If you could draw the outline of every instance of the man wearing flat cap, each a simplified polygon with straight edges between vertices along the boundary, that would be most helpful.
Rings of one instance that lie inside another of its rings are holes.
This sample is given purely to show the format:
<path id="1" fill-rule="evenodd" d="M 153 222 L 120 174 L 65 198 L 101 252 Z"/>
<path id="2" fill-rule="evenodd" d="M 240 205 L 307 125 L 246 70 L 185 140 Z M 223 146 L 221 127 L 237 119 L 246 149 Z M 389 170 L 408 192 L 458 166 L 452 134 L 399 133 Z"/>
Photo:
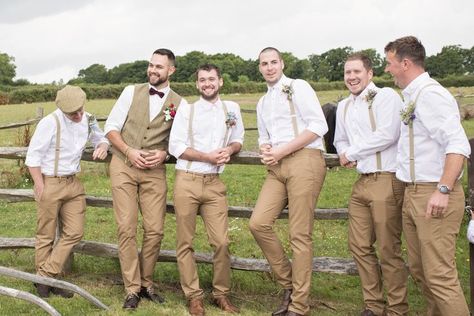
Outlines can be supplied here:
<path id="1" fill-rule="evenodd" d="M 25 161 L 34 182 L 34 195 L 37 205 L 37 230 L 35 248 L 35 263 L 37 275 L 55 278 L 60 273 L 73 247 L 79 242 L 83 236 L 86 205 L 84 187 L 76 176 L 80 169 L 80 159 L 88 141 L 94 145 L 93 159 L 106 159 L 109 143 L 94 117 L 84 110 L 86 95 L 81 88 L 68 85 L 57 92 L 56 103 L 58 109 L 45 117 L 39 122 L 30 143 Z M 72 293 L 61 289 L 40 284 L 35 284 L 39 297 L 48 297 L 51 293 L 67 298 L 72 297 Z M 54 243 L 58 221 L 62 224 L 58 241 Z"/>

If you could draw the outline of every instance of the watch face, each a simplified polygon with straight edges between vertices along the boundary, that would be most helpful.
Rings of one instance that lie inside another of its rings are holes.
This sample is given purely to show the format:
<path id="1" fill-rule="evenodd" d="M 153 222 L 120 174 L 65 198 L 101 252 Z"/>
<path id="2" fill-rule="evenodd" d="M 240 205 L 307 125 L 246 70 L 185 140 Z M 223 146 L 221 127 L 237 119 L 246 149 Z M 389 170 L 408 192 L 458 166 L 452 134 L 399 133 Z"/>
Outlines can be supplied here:
<path id="1" fill-rule="evenodd" d="M 448 194 L 449 193 L 449 189 L 446 185 L 443 185 L 439 186 L 439 192 L 444 194 Z"/>

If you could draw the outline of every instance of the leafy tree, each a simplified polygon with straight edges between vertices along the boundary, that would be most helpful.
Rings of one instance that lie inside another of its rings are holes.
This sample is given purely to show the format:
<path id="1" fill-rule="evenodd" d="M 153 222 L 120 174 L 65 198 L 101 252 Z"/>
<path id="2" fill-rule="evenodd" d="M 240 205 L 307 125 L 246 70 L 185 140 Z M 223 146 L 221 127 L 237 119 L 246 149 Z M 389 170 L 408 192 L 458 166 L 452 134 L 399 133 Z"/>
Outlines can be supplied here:
<path id="1" fill-rule="evenodd" d="M 84 79 L 82 80 L 87 83 L 104 84 L 108 82 L 108 76 L 109 76 L 107 68 L 103 65 L 101 64 L 93 64 L 85 69 L 81 69 L 78 74 L 80 79 Z"/>
<path id="2" fill-rule="evenodd" d="M 109 70 L 109 82 L 114 84 L 121 83 L 138 83 L 147 82 L 147 70 L 149 61 L 144 60 L 136 61 L 131 63 L 127 63 L 121 64 Z"/>
<path id="3" fill-rule="evenodd" d="M 449 45 L 442 48 L 441 52 L 435 55 L 427 57 L 425 63 L 426 69 L 432 76 L 437 77 L 445 77 L 448 75 L 461 75 L 467 72 L 466 66 L 466 61 L 469 54 L 469 50 L 461 48 L 460 45 Z"/>
<path id="4" fill-rule="evenodd" d="M 344 76 L 344 65 L 347 58 L 354 50 L 350 47 L 345 47 L 341 48 L 332 49 L 326 52 L 321 55 L 322 59 L 326 61 L 326 63 L 329 67 L 328 75 L 327 79 L 330 81 L 338 81 L 343 80 Z"/>
<path id="5" fill-rule="evenodd" d="M 368 56 L 371 60 L 373 64 L 373 68 L 374 76 L 382 76 L 384 73 L 385 63 L 386 65 L 384 58 L 382 58 L 380 54 L 374 49 L 370 48 L 372 49 L 367 49 L 360 51 L 363 53 Z"/>
<path id="6" fill-rule="evenodd" d="M 16 75 L 16 66 L 14 63 L 15 59 L 5 53 L 0 53 L 0 84 L 2 84 L 9 85 L 13 83 L 13 79 Z"/>
<path id="7" fill-rule="evenodd" d="M 209 58 L 207 55 L 202 52 L 198 51 L 192 51 L 182 56 L 176 56 L 176 71 L 173 76 L 173 81 L 178 82 L 184 82 L 195 81 L 194 75 L 197 68 L 204 63 L 208 62 Z"/>

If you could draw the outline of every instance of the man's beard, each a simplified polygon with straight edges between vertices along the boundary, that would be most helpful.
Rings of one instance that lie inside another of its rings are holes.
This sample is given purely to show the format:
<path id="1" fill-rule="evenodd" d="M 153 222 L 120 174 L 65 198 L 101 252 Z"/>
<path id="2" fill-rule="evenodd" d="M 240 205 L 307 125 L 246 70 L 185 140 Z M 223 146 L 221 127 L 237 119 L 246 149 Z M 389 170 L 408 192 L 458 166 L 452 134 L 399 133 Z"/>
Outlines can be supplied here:
<path id="1" fill-rule="evenodd" d="M 215 99 L 213 98 L 216 98 L 219 93 L 219 90 L 217 90 L 211 95 L 206 95 L 202 93 L 200 93 L 202 98 L 207 101 L 211 101 Z"/>
<path id="2" fill-rule="evenodd" d="M 155 81 L 157 82 L 151 82 L 150 77 L 151 76 L 148 76 L 148 80 L 150 85 L 157 87 L 166 82 L 168 80 L 167 76 L 166 78 L 161 77 L 161 76 L 157 78 L 159 79 Z"/>

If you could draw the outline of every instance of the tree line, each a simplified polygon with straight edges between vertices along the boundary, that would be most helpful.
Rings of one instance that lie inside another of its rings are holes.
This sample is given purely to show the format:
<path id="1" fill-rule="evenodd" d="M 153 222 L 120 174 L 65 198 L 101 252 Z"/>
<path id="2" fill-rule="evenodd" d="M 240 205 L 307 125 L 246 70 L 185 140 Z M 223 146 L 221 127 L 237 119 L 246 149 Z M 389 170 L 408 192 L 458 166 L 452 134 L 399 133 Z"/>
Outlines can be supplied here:
<path id="1" fill-rule="evenodd" d="M 198 66 L 207 63 L 213 63 L 221 68 L 225 81 L 240 82 L 261 81 L 261 77 L 258 71 L 258 59 L 244 59 L 237 55 L 230 53 L 206 54 L 199 51 L 192 51 L 184 55 L 176 57 L 176 71 L 172 77 L 174 82 L 187 82 L 194 81 L 194 73 Z M 321 54 L 312 54 L 301 60 L 288 51 L 282 53 L 285 64 L 285 75 L 294 78 L 301 78 L 309 81 L 322 82 L 338 81 L 343 80 L 343 70 L 345 59 L 355 50 L 351 47 L 346 47 L 331 49 Z M 105 65 L 96 63 L 80 70 L 77 77 L 67 82 L 73 84 L 115 84 L 145 82 L 148 60 L 138 60 L 133 62 L 120 64 L 108 70 Z M 442 48 L 441 52 L 427 57 L 426 62 L 426 69 L 433 77 L 442 78 L 452 75 L 456 76 L 474 74 L 474 46 L 469 49 L 463 48 L 459 45 L 449 45 Z M 26 85 L 30 83 L 24 79 L 14 80 L 16 73 L 15 57 L 0 52 L 0 85 Z M 385 59 L 374 49 L 362 50 L 372 59 L 374 66 L 374 75 L 378 77 L 389 77 L 384 73 Z"/>

